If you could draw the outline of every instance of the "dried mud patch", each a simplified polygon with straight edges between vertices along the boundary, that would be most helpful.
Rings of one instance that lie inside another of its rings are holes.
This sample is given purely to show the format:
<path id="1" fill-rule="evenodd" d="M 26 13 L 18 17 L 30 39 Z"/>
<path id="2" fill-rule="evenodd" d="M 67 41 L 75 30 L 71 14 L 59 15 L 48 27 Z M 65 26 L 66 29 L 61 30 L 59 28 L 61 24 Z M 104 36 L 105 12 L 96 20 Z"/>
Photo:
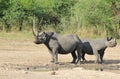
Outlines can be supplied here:
<path id="1" fill-rule="evenodd" d="M 106 71 L 114 73 L 116 73 L 120 74 L 120 63 L 114 64 L 112 64 L 108 63 L 110 64 L 103 63 L 105 64 L 97 64 L 91 63 L 91 60 L 89 63 L 83 64 L 73 64 L 65 62 L 60 62 L 59 64 L 55 64 L 49 63 L 50 64 L 45 64 L 35 65 L 37 66 L 33 65 L 34 66 L 26 65 L 12 64 L 5 64 L 1 67 L 2 69 L 15 70 L 22 70 L 26 71 L 39 72 L 45 72 L 52 71 L 67 70 L 71 70 L 77 68 L 81 69 L 82 71 L 82 69 L 87 70 L 102 71 Z"/>
<path id="2" fill-rule="evenodd" d="M 107 79 L 119 79 L 120 69 L 120 45 L 118 45 L 114 48 L 107 48 L 107 50 L 105 52 L 104 60 L 104 64 L 94 64 L 94 60 L 95 60 L 94 56 L 92 56 L 86 55 L 86 60 L 87 58 L 88 62 L 83 64 L 73 64 L 69 63 L 72 59 L 70 54 L 66 55 L 58 55 L 59 61 L 61 63 L 57 64 L 54 64 L 50 63 L 51 59 L 51 57 L 47 49 L 44 45 L 36 45 L 30 40 L 21 40 L 23 41 L 15 40 L 4 40 L 0 39 L 1 42 L 0 47 L 0 79 L 20 79 L 18 78 L 25 79 L 47 79 L 51 78 L 54 79 L 81 79 L 78 77 L 81 77 L 83 79 L 102 79 L 100 78 Z M 87 76 L 84 76 L 84 74 L 87 74 Z M 51 75 L 55 75 L 56 76 L 51 76 Z"/>

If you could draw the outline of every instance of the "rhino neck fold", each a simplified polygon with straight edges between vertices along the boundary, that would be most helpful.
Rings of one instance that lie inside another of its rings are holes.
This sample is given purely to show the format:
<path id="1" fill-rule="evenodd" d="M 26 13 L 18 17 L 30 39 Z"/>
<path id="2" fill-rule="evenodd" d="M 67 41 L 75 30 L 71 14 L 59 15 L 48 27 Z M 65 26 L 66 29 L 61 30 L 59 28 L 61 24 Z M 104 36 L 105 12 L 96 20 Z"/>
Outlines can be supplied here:
<path id="1" fill-rule="evenodd" d="M 48 32 L 46 37 L 47 37 L 46 41 L 44 43 L 49 50 L 51 50 L 50 45 L 49 44 L 51 39 L 54 39 L 54 37 L 52 37 L 54 33 L 55 32 Z"/>
<path id="2" fill-rule="evenodd" d="M 48 43 L 44 43 L 47 48 L 51 51 L 52 50 L 49 45 Z"/>
<path id="3" fill-rule="evenodd" d="M 51 50 L 50 45 L 49 47 L 50 38 L 47 38 L 47 39 L 44 43 L 49 50 Z"/>

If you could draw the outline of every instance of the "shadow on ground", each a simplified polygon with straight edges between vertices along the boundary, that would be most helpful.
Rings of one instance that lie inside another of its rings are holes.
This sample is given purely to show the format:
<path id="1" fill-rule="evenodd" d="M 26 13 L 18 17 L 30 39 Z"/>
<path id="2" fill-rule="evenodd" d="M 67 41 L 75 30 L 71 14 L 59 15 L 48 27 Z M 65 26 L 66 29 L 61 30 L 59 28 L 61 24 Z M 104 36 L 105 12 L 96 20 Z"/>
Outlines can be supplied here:
<path id="1" fill-rule="evenodd" d="M 29 71 L 36 71 L 34 72 L 39 71 L 39 72 L 44 71 L 50 71 L 61 70 L 70 69 L 79 68 L 88 70 L 103 71 L 108 71 L 118 73 L 120 73 L 120 60 L 105 60 L 105 63 L 103 64 L 95 64 L 94 61 L 88 61 L 87 63 L 83 64 L 72 64 L 69 62 L 61 62 L 58 64 L 54 64 L 50 63 L 52 64 L 47 64 L 38 66 L 24 67 L 24 70 Z"/>

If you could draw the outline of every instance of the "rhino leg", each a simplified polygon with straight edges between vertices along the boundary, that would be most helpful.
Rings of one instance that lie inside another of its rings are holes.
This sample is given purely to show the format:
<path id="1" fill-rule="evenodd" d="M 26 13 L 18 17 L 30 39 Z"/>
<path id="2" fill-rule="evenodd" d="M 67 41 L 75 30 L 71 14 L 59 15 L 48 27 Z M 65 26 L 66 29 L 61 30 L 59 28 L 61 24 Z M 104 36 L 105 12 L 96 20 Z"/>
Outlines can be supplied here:
<path id="1" fill-rule="evenodd" d="M 77 48 L 77 51 L 78 59 L 76 63 L 76 65 L 79 61 L 81 65 L 81 61 L 82 53 L 82 49 L 81 48 Z"/>
<path id="2" fill-rule="evenodd" d="M 51 55 L 52 60 L 50 62 L 54 63 L 53 53 L 50 49 L 49 52 Z"/>
<path id="3" fill-rule="evenodd" d="M 70 63 L 75 63 L 77 58 L 75 51 L 74 51 L 72 52 L 71 53 L 71 54 L 73 58 L 72 62 Z"/>
<path id="4" fill-rule="evenodd" d="M 82 52 L 82 58 L 84 63 L 88 61 L 85 59 L 85 52 Z"/>
<path id="5" fill-rule="evenodd" d="M 58 51 L 57 50 L 53 50 L 53 62 L 56 64 L 58 64 Z"/>
<path id="6" fill-rule="evenodd" d="M 99 63 L 100 55 L 97 50 L 94 50 L 93 52 L 96 58 L 95 63 Z"/>
<path id="7" fill-rule="evenodd" d="M 100 59 L 101 61 L 100 62 L 102 65 L 103 61 L 104 51 L 100 52 Z"/>

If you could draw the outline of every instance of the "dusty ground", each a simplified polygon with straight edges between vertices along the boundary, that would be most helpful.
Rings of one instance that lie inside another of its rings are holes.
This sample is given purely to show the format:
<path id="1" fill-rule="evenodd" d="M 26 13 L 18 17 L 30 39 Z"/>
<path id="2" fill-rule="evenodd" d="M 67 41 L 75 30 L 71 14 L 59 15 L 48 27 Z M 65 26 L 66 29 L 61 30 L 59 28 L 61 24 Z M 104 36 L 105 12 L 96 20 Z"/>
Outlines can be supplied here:
<path id="1" fill-rule="evenodd" d="M 72 59 L 70 54 L 66 55 L 59 55 L 59 60 L 60 64 L 59 65 L 55 65 L 50 63 L 51 57 L 47 49 L 44 45 L 36 45 L 30 40 L 19 41 L 15 40 L 6 40 L 0 39 L 0 79 L 97 79 L 120 79 L 120 45 L 115 46 L 117 47 L 107 49 L 104 57 L 105 63 L 102 65 L 97 65 L 93 63 L 93 62 L 95 58 L 94 56 L 90 56 L 86 55 L 86 59 L 89 60 L 87 64 L 76 65 L 69 63 Z"/>

